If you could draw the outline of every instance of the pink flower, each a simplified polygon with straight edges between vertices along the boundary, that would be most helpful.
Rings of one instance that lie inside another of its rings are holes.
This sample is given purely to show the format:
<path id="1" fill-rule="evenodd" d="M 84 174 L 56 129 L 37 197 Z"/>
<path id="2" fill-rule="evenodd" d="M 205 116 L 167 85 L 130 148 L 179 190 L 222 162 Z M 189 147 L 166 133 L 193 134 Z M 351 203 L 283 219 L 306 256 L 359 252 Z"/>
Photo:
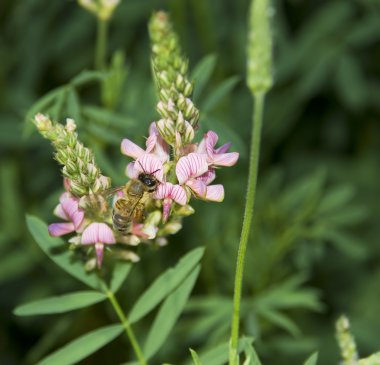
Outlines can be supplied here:
<path id="1" fill-rule="evenodd" d="M 127 169 L 126 173 L 129 178 L 134 179 L 138 178 L 139 174 L 144 173 L 150 174 L 154 176 L 160 182 L 164 182 L 164 167 L 161 161 L 156 155 L 152 154 L 144 154 L 135 161 L 131 163 L 127 165 Z"/>
<path id="2" fill-rule="evenodd" d="M 180 158 L 176 166 L 176 174 L 180 185 L 186 185 L 199 197 L 205 200 L 221 202 L 224 198 L 224 189 L 222 185 L 207 185 L 215 179 L 215 169 L 209 168 L 205 154 L 191 153 L 188 155 Z"/>
<path id="3" fill-rule="evenodd" d="M 187 202 L 187 197 L 185 189 L 181 186 L 172 184 L 167 182 L 168 183 L 160 184 L 154 194 L 154 199 L 163 199 L 163 222 L 165 222 L 169 216 L 170 210 L 171 205 L 173 201 L 181 205 L 185 205 Z"/>
<path id="4" fill-rule="evenodd" d="M 79 199 L 73 196 L 68 192 L 64 192 L 60 197 L 60 204 L 55 208 L 54 213 L 57 216 L 69 222 L 65 223 L 54 223 L 48 226 L 48 230 L 50 235 L 55 236 L 59 236 L 67 234 L 76 231 L 80 231 L 82 227 L 81 227 L 84 220 L 84 211 L 79 208 Z"/>
<path id="5" fill-rule="evenodd" d="M 97 265 L 99 269 L 102 264 L 103 258 L 104 244 L 112 244 L 116 243 L 116 241 L 112 230 L 107 224 L 103 223 L 93 222 L 83 231 L 81 239 L 81 244 L 86 245 L 90 244 L 94 244 L 97 258 Z"/>
<path id="6" fill-rule="evenodd" d="M 149 132 L 149 136 L 146 141 L 146 150 L 144 150 L 133 142 L 128 139 L 123 139 L 121 146 L 121 152 L 126 155 L 136 160 L 141 157 L 145 154 L 153 154 L 160 159 L 163 164 L 169 159 L 169 146 L 164 140 L 159 133 L 154 122 L 150 125 Z"/>
<path id="7" fill-rule="evenodd" d="M 237 161 L 239 157 L 239 153 L 235 152 L 227 153 L 227 152 L 231 145 L 230 143 L 225 144 L 220 147 L 215 149 L 218 139 L 218 135 L 212 131 L 208 131 L 204 136 L 197 149 L 197 153 L 205 154 L 207 161 L 210 165 L 217 166 L 233 166 Z"/>

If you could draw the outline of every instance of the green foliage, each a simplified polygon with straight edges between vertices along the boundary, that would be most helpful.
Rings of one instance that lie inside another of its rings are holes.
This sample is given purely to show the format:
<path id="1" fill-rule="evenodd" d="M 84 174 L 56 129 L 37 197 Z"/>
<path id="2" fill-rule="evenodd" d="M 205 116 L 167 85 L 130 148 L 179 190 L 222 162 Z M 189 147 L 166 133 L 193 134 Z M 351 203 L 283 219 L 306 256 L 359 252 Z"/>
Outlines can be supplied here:
<path id="1" fill-rule="evenodd" d="M 63 365 L 69 365 L 74 364 L 90 355 L 113 340 L 120 335 L 124 328 L 120 325 L 110 325 L 90 332 L 76 339 L 42 360 L 37 364 L 42 365 L 54 364 Z"/>
<path id="2" fill-rule="evenodd" d="M 89 306 L 96 303 L 100 302 L 106 299 L 108 297 L 106 295 L 95 291 L 83 291 L 63 295 L 54 297 L 47 298 L 22 305 L 18 307 L 14 310 L 14 314 L 21 316 L 37 315 L 42 314 L 47 314 L 62 313 L 73 310 Z"/>
<path id="3" fill-rule="evenodd" d="M 166 297 L 170 293 L 179 286 L 193 270 L 203 255 L 204 249 L 202 248 L 196 248 L 181 259 L 176 266 L 165 271 L 150 285 L 140 297 L 131 310 L 129 316 L 129 320 L 133 323 L 138 321 L 148 313 Z"/>
<path id="4" fill-rule="evenodd" d="M 32 216 L 27 216 L 27 225 L 36 242 L 44 252 L 47 255 L 59 266 L 68 273 L 92 288 L 98 290 L 103 289 L 104 291 L 105 285 L 94 272 L 90 273 L 86 272 L 84 264 L 82 261 L 76 261 L 71 252 L 67 250 L 67 244 L 62 239 L 50 236 L 48 232 L 47 226 L 44 222 L 37 218 Z"/>

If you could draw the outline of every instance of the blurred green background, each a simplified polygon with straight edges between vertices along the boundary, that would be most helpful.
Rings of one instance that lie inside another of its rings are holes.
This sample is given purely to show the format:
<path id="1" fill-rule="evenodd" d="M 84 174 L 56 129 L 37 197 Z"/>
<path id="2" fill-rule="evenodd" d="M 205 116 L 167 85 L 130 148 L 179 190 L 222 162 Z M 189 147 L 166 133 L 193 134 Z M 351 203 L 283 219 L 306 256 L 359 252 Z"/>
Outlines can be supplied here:
<path id="1" fill-rule="evenodd" d="M 157 119 L 155 92 L 150 71 L 150 54 L 147 23 L 153 10 L 164 9 L 170 12 L 196 80 L 194 100 L 201 111 L 201 131 L 216 130 L 222 143 L 230 141 L 241 156 L 237 166 L 219 171 L 218 182 L 225 185 L 226 197 L 222 204 L 195 202 L 196 214 L 186 219 L 183 230 L 171 238 L 168 246 L 159 250 L 141 248 L 142 260 L 134 269 L 120 295 L 124 308 L 129 309 L 133 301 L 155 277 L 193 247 L 203 245 L 207 247 L 200 277 L 185 313 L 155 361 L 182 364 L 189 360 L 188 347 L 195 348 L 199 352 L 228 340 L 235 263 L 245 197 L 252 101 L 245 84 L 245 50 L 248 1 L 190 0 L 154 1 L 123 0 L 110 25 L 108 60 L 119 50 L 111 70 L 117 79 L 126 74 L 113 105 L 107 104 L 100 96 L 99 80 L 77 80 L 74 76 L 93 67 L 97 21 L 74 1 L 2 0 L 0 6 L 0 140 L 1 148 L 0 183 L 0 253 L 0 364 L 32 364 L 49 352 L 85 332 L 116 320 L 110 307 L 102 304 L 60 316 L 16 318 L 11 311 L 19 303 L 83 288 L 49 260 L 32 240 L 25 226 L 25 213 L 34 213 L 50 223 L 56 220 L 51 213 L 63 188 L 59 170 L 52 158 L 52 148 L 34 130 L 28 118 L 40 108 L 62 122 L 67 116 L 76 118 L 80 138 L 94 149 L 100 168 L 118 184 L 125 182 L 124 171 L 127 159 L 118 152 L 121 139 L 127 137 L 142 144 L 150 122 Z M 342 311 L 350 317 L 361 355 L 365 356 L 380 349 L 380 318 L 378 314 L 380 299 L 380 196 L 379 192 L 380 170 L 380 4 L 379 0 L 327 1 L 275 0 L 273 4 L 274 66 L 275 84 L 267 99 L 262 145 L 256 217 L 248 249 L 244 294 L 242 333 L 256 338 L 256 347 L 264 364 L 283 365 L 300 363 L 314 350 L 320 350 L 320 364 L 338 364 L 338 352 L 334 337 L 334 322 Z M 122 336 L 80 364 L 118 364 L 133 354 Z M 150 318 L 135 329 L 142 339 L 150 323 Z M 52 90 L 44 102 L 30 109 L 35 102 Z"/>

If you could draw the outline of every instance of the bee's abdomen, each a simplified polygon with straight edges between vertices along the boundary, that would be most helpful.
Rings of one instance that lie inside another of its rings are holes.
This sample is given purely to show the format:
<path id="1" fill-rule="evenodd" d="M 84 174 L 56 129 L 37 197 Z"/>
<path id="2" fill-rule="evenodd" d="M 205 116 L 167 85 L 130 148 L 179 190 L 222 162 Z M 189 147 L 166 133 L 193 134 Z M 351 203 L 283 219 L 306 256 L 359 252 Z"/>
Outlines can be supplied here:
<path id="1" fill-rule="evenodd" d="M 130 229 L 131 222 L 130 219 L 124 216 L 117 213 L 114 213 L 112 218 L 113 220 L 113 225 L 114 229 L 122 233 L 122 234 L 126 234 L 129 233 Z"/>

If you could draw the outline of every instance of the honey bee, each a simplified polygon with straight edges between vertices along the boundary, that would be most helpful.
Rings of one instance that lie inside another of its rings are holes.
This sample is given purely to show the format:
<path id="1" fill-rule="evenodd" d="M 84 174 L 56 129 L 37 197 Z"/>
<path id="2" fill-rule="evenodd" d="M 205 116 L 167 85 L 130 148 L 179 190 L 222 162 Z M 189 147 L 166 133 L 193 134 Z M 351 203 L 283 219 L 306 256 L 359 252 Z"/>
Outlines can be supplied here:
<path id="1" fill-rule="evenodd" d="M 157 189 L 159 183 L 155 176 L 151 173 L 143 172 L 139 174 L 137 179 L 132 179 L 123 187 L 118 190 L 123 190 L 124 196 L 117 199 L 113 205 L 112 218 L 114 229 L 124 235 L 128 235 L 130 228 L 130 224 L 133 222 L 141 222 L 144 218 L 144 204 L 147 197 Z"/>

